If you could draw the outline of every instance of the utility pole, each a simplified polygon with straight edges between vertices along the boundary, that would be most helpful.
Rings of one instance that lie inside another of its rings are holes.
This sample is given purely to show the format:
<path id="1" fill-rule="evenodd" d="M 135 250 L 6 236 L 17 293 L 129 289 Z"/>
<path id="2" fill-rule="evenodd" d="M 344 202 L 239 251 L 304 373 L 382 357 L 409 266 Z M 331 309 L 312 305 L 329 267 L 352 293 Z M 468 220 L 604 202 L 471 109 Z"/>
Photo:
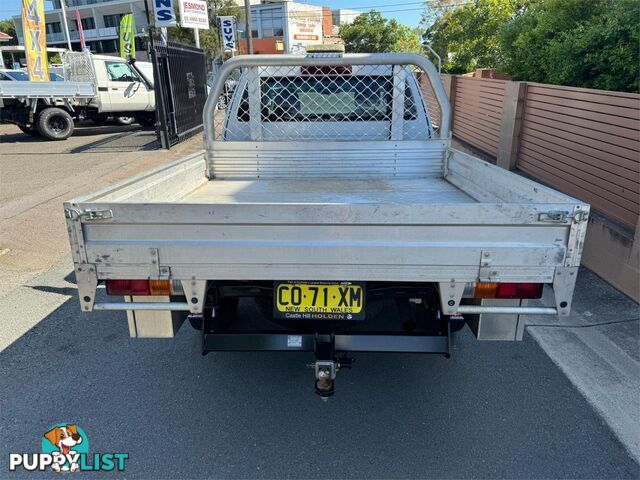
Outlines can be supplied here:
<path id="1" fill-rule="evenodd" d="M 66 13 L 66 0 L 61 0 L 61 9 L 63 20 L 63 26 L 66 40 L 68 48 L 71 52 L 72 49 L 69 30 Z"/>
<path id="2" fill-rule="evenodd" d="M 251 9 L 250 0 L 245 0 L 245 6 L 246 28 L 247 44 L 248 50 L 248 54 L 253 54 L 252 33 L 252 28 Z"/>
<path id="3" fill-rule="evenodd" d="M 147 46 L 147 59 L 151 62 L 151 51 L 153 47 L 154 25 L 152 21 L 148 4 L 148 0 L 144 0 L 145 12 L 147 23 L 147 31 L 148 35 Z"/>

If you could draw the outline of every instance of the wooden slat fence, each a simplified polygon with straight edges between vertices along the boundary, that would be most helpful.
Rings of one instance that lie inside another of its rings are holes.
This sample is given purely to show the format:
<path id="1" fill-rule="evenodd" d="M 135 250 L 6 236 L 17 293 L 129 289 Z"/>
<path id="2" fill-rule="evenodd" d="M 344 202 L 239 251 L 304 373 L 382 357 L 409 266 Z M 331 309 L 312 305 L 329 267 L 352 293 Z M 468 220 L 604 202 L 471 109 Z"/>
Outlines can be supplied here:
<path id="1" fill-rule="evenodd" d="M 640 212 L 640 95 L 627 93 L 532 83 L 525 84 L 521 119 L 513 118 L 512 122 L 519 122 L 519 128 L 504 128 L 509 122 L 502 118 L 505 111 L 504 105 L 515 100 L 507 97 L 518 89 L 506 88 L 508 81 L 457 76 L 451 79 L 451 95 L 453 110 L 453 136 L 488 154 L 498 158 L 499 144 L 506 144 L 504 136 L 513 136 L 516 143 L 516 167 L 531 176 L 563 192 L 590 203 L 594 210 L 632 229 L 636 228 Z M 425 92 L 427 103 L 436 101 Z"/>
<path id="2" fill-rule="evenodd" d="M 634 229 L 640 213 L 640 194 L 639 190 L 640 168 L 640 96 L 634 94 L 529 83 L 526 90 L 524 113 L 519 139 L 517 167 L 526 173 L 568 194 L 590 203 L 594 209 Z"/>
<path id="3" fill-rule="evenodd" d="M 416 76 L 418 80 L 423 97 L 427 103 L 427 107 L 429 111 L 430 119 L 431 117 L 433 123 L 437 128 L 440 124 L 440 119 L 441 117 L 440 108 L 430 83 L 426 75 L 421 72 L 417 72 Z"/>
<path id="4" fill-rule="evenodd" d="M 453 88 L 455 89 L 453 107 L 453 132 L 460 139 L 493 156 L 497 156 L 505 91 L 506 81 L 458 76 L 455 80 Z"/>

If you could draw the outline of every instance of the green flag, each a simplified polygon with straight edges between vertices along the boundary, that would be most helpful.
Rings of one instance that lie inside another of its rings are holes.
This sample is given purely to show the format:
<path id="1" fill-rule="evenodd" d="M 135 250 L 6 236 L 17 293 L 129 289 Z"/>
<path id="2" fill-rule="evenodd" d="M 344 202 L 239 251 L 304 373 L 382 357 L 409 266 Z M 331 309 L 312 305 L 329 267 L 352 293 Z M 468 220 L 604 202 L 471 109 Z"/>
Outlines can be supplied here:
<path id="1" fill-rule="evenodd" d="M 135 32 L 133 15 L 130 13 L 125 15 L 121 18 L 119 38 L 120 42 L 120 56 L 124 58 L 129 56 L 134 57 L 135 55 L 135 42 L 134 38 Z"/>

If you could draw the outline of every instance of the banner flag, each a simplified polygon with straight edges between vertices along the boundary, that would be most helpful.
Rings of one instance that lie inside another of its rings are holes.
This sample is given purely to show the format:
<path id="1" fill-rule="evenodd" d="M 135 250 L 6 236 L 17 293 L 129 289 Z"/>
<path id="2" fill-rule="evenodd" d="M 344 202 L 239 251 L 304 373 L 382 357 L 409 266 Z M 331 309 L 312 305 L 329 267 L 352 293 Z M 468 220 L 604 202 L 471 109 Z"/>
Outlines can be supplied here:
<path id="1" fill-rule="evenodd" d="M 129 57 L 127 56 L 135 57 L 135 31 L 133 15 L 130 13 L 122 16 L 120 23 L 120 31 L 119 35 L 120 43 L 120 56 L 124 58 Z"/>
<path id="2" fill-rule="evenodd" d="M 30 81 L 50 81 L 47 55 L 46 48 L 46 37 L 44 7 L 44 0 L 22 0 L 22 17 L 26 59 L 27 57 L 28 75 Z"/>
<path id="3" fill-rule="evenodd" d="M 80 45 L 81 43 L 81 49 L 84 50 L 86 49 L 86 45 L 84 35 L 80 14 L 77 6 L 76 8 L 76 22 L 79 35 Z"/>

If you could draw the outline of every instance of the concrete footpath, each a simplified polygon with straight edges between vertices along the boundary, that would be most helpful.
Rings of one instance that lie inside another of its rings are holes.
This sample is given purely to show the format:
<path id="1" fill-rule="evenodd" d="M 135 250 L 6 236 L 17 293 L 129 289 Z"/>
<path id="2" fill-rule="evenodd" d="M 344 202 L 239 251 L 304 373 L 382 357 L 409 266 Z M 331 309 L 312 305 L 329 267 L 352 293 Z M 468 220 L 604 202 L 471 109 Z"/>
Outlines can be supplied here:
<path id="1" fill-rule="evenodd" d="M 81 194 L 105 186 L 198 150 L 202 147 L 202 135 L 195 137 L 169 151 L 156 149 L 154 132 L 136 125 L 127 126 L 111 125 L 97 127 L 89 123 L 78 126 L 73 136 L 64 141 L 52 142 L 24 135 L 13 125 L 0 125 L 0 141 L 2 148 L 0 155 L 0 297 L 54 266 L 69 250 L 68 238 L 63 208 L 63 202 Z"/>
<path id="2" fill-rule="evenodd" d="M 586 268 L 580 268 L 573 302 L 571 315 L 566 317 L 532 316 L 527 318 L 528 331 L 602 417 L 636 460 L 640 463 L 640 313 L 638 304 L 617 290 Z M 552 291 L 546 291 L 543 300 L 548 304 L 553 304 Z"/>

